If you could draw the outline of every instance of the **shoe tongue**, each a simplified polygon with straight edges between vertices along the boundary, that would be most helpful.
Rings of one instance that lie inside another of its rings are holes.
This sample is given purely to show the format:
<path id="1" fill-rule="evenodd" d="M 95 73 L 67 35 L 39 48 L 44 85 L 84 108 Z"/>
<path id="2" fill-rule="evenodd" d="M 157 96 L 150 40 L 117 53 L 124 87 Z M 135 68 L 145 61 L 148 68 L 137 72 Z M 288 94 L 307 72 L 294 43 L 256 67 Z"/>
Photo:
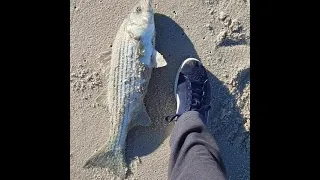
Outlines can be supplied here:
<path id="1" fill-rule="evenodd" d="M 188 77 L 188 78 L 191 82 L 198 81 L 203 81 L 202 77 L 204 76 L 203 71 L 202 71 L 198 69 L 193 69 L 192 71 L 188 71 L 183 73 L 184 75 Z"/>
<path id="2" fill-rule="evenodd" d="M 200 79 L 196 79 L 192 81 L 191 82 L 191 86 L 192 88 L 197 90 L 202 89 L 201 83 L 202 84 L 201 82 L 200 84 L 201 80 Z"/>
<path id="3" fill-rule="evenodd" d="M 183 70 L 183 74 L 188 75 L 198 75 L 202 72 L 198 69 L 200 68 L 187 68 Z"/>

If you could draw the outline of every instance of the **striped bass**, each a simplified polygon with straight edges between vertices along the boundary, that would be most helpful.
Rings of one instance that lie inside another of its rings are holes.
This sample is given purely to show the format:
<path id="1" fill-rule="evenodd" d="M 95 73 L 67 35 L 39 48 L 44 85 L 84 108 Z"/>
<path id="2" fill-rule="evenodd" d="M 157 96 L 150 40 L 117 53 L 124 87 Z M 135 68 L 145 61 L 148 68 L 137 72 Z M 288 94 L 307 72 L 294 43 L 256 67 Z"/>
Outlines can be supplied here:
<path id="1" fill-rule="evenodd" d="M 141 0 L 131 11 L 127 18 L 123 22 L 120 27 L 115 38 L 112 48 L 108 85 L 105 96 L 101 96 L 110 114 L 111 127 L 107 141 L 100 149 L 91 156 L 84 166 L 86 168 L 97 167 L 108 168 L 116 175 L 123 179 L 127 172 L 127 165 L 125 162 L 125 147 L 126 137 L 129 130 L 136 125 L 149 126 L 151 122 L 143 101 L 146 93 L 149 81 L 151 76 L 152 68 L 159 68 L 167 65 L 162 55 L 155 50 L 155 34 L 154 15 L 151 3 L 151 0 Z"/>

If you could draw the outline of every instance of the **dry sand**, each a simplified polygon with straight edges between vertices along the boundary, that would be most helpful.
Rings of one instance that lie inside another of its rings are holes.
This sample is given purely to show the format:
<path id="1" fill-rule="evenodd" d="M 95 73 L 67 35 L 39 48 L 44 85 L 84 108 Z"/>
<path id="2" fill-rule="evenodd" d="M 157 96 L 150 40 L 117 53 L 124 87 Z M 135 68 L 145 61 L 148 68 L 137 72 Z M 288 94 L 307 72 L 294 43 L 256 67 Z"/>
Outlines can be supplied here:
<path id="1" fill-rule="evenodd" d="M 213 99 L 210 114 L 211 121 L 209 128 L 216 139 L 221 151 L 221 155 L 230 180 L 249 179 L 250 165 L 250 23 L 250 2 L 246 0 L 178 0 L 174 1 L 164 0 L 154 0 L 153 4 L 157 34 L 156 39 L 156 49 L 162 53 L 168 62 L 168 66 L 158 69 L 154 69 L 146 97 L 145 102 L 153 124 L 149 127 L 135 127 L 128 133 L 126 156 L 133 172 L 127 179 L 167 179 L 167 169 L 170 149 L 169 144 L 170 135 L 173 125 L 165 122 L 164 117 L 175 112 L 176 104 L 173 93 L 174 78 L 177 70 L 182 61 L 188 57 L 195 57 L 201 59 L 209 74 Z M 109 121 L 105 109 L 95 104 L 95 99 L 105 87 L 108 73 L 107 63 L 110 59 L 110 50 L 115 36 L 120 25 L 131 9 L 139 0 L 126 1 L 122 0 L 70 0 L 70 97 L 71 101 L 70 110 L 70 179 L 116 179 L 116 177 L 104 169 L 86 169 L 82 168 L 85 162 L 95 150 L 103 145 L 108 135 Z"/>

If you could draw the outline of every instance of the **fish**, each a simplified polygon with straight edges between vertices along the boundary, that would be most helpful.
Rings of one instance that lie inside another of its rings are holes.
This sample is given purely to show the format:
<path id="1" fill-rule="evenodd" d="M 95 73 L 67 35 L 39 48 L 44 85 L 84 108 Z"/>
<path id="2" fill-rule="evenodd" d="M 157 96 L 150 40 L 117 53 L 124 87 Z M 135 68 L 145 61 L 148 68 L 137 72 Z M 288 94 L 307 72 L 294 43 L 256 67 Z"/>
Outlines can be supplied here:
<path id="1" fill-rule="evenodd" d="M 106 105 L 107 111 L 110 115 L 111 126 L 109 134 L 105 144 L 88 159 L 85 163 L 84 168 L 95 168 L 93 167 L 107 168 L 122 179 L 125 178 L 128 168 L 125 159 L 126 136 L 131 128 L 135 126 L 151 126 L 151 121 L 144 104 L 144 99 L 147 89 L 153 68 L 160 68 L 166 66 L 167 63 L 162 54 L 155 50 L 155 32 L 154 14 L 152 6 L 152 0 L 141 0 L 138 4 L 134 6 L 129 14 L 123 21 L 117 33 L 113 43 L 110 64 L 110 68 L 108 76 L 108 84 L 107 88 L 97 99 L 97 101 Z"/>

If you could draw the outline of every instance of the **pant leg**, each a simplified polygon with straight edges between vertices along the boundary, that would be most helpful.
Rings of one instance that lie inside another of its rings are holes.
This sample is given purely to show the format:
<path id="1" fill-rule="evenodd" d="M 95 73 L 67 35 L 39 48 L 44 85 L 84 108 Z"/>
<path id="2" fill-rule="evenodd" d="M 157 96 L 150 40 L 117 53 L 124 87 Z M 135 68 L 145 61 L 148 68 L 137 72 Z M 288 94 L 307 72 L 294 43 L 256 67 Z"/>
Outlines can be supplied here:
<path id="1" fill-rule="evenodd" d="M 168 180 L 225 180 L 226 178 L 224 169 L 220 159 L 219 150 L 215 140 L 211 134 L 206 127 L 202 120 L 203 116 L 196 111 L 188 111 L 181 115 L 176 123 L 171 135 L 170 144 L 171 150 L 168 173 Z"/>

